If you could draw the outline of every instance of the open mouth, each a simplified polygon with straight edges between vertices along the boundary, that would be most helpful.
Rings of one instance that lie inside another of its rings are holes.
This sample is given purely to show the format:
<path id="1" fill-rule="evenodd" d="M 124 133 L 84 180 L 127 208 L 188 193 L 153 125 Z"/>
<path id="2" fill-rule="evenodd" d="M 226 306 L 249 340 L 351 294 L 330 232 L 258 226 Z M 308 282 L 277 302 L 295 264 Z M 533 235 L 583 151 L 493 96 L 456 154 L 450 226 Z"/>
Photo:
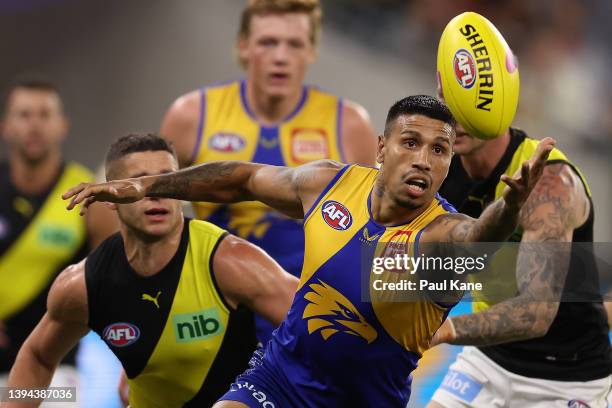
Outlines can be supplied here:
<path id="1" fill-rule="evenodd" d="M 169 212 L 168 210 L 161 208 L 153 208 L 146 211 L 145 210 L 145 215 L 152 216 L 163 216 L 168 214 Z"/>
<path id="2" fill-rule="evenodd" d="M 270 73 L 270 78 L 275 81 L 283 81 L 288 79 L 289 77 L 289 75 L 285 73 L 272 73 L 271 75 Z"/>

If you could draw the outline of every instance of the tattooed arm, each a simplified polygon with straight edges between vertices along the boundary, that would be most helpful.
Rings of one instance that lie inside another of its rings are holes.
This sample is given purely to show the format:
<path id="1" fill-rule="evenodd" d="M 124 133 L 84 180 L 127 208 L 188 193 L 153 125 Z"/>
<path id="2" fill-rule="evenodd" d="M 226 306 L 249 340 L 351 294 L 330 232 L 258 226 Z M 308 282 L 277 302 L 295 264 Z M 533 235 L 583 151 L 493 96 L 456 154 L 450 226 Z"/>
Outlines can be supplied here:
<path id="1" fill-rule="evenodd" d="M 83 183 L 71 189 L 63 195 L 64 200 L 73 197 L 67 208 L 73 208 L 81 202 L 81 213 L 95 201 L 106 201 L 120 203 L 131 203 L 146 197 L 160 197 L 192 201 L 206 201 L 218 203 L 258 200 L 294 218 L 301 218 L 314 202 L 319 194 L 343 166 L 339 163 L 331 161 L 319 161 L 292 168 L 235 161 L 218 161 L 204 164 L 165 174 L 121 180 L 115 180 L 105 183 L 95 184 Z"/>
<path id="2" fill-rule="evenodd" d="M 541 176 L 550 152 L 554 148 L 555 141 L 551 138 L 544 138 L 538 145 L 536 150 L 531 158 L 523 163 L 518 173 L 513 177 L 504 175 L 500 178 L 507 185 L 501 198 L 497 200 L 485 209 L 477 220 L 463 214 L 448 214 L 438 217 L 426 230 L 423 238 L 430 242 L 496 242 L 505 241 L 516 228 L 520 210 Z"/>
<path id="3" fill-rule="evenodd" d="M 452 344 L 473 345 L 488 345 L 539 337 L 546 334 L 556 315 L 568 268 L 570 253 L 570 244 L 573 230 L 584 223 L 588 217 L 590 205 L 581 181 L 570 167 L 562 163 L 546 165 L 542 177 L 520 213 L 520 223 L 524 231 L 518 256 L 516 275 L 519 294 L 515 297 L 496 304 L 483 312 L 455 317 L 446 321 L 432 341 L 432 345 L 444 342 Z"/>

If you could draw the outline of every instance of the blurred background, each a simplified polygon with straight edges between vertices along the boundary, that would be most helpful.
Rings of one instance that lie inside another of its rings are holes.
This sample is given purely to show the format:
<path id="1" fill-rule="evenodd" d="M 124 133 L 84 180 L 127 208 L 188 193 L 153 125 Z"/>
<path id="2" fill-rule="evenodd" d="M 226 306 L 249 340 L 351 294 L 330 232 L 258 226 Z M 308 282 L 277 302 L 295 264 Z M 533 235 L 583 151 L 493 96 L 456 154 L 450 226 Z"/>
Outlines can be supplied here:
<path id="1" fill-rule="evenodd" d="M 596 211 L 595 241 L 612 241 L 612 182 L 612 42 L 612 3 L 608 0 L 509 0 L 501 1 L 433 0 L 323 0 L 324 22 L 319 59 L 308 73 L 308 82 L 358 102 L 367 108 L 377 131 L 382 131 L 387 108 L 397 99 L 415 93 L 434 94 L 437 43 L 445 24 L 462 11 L 477 11 L 492 20 L 520 60 L 521 96 L 515 124 L 534 137 L 554 136 L 559 146 L 583 170 L 593 192 Z M 243 76 L 233 53 L 241 8 L 246 0 L 121 0 L 4 0 L 0 2 L 0 86 L 25 73 L 39 73 L 59 83 L 72 127 L 65 149 L 66 156 L 97 169 L 111 140 L 131 131 L 157 131 L 165 110 L 177 96 L 205 84 Z M 98 343 L 90 343 L 93 349 L 83 348 L 86 384 L 92 391 L 82 395 L 84 406 L 113 406 L 114 387 L 116 364 Z M 439 383 L 455 348 L 447 347 L 429 351 L 416 376 L 412 406 L 422 407 Z M 0 145 L 0 157 L 5 158 L 6 148 Z"/>

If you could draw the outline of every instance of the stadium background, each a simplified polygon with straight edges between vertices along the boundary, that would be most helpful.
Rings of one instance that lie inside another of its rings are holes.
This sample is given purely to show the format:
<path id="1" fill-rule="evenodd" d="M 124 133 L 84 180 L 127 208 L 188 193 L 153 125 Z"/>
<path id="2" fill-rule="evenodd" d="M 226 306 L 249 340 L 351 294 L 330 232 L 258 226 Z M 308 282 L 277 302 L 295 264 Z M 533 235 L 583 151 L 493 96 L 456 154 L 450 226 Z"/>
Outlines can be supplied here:
<path id="1" fill-rule="evenodd" d="M 407 94 L 434 93 L 437 42 L 445 24 L 455 15 L 468 10 L 481 12 L 499 28 L 520 60 L 521 94 L 516 123 L 534 137 L 554 136 L 560 146 L 585 173 L 594 194 L 596 213 L 595 237 L 598 242 L 612 242 L 612 182 L 612 80 L 612 27 L 608 21 L 612 14 L 612 2 L 605 0 L 508 0 L 504 1 L 414 0 L 323 0 L 324 20 L 319 59 L 308 73 L 307 82 L 362 103 L 370 112 L 375 128 L 381 132 L 389 105 Z M 0 86 L 24 73 L 40 73 L 60 84 L 72 128 L 64 149 L 67 158 L 76 160 L 97 169 L 111 140 L 132 130 L 157 130 L 164 112 L 175 97 L 204 84 L 243 76 L 233 54 L 239 14 L 245 0 L 80 0 L 5 0 L 0 3 Z M 81 352 L 84 391 L 81 395 L 83 407 L 113 407 L 116 402 L 115 387 L 117 364 L 101 344 L 88 337 Z M 416 375 L 411 406 L 422 407 L 438 384 L 458 348 L 446 346 L 428 352 Z M 1 145 L 0 157 L 6 159 L 6 147 Z M 467 311 L 470 305 L 462 304 L 457 312 Z"/>

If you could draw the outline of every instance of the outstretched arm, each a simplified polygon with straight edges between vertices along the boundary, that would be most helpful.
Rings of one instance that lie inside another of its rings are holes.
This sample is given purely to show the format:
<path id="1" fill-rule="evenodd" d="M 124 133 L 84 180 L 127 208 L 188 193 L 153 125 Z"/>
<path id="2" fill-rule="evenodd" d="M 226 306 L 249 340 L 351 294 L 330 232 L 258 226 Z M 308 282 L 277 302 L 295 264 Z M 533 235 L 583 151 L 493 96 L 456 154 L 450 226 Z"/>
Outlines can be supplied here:
<path id="1" fill-rule="evenodd" d="M 437 218 L 426 230 L 427 241 L 456 242 L 501 242 L 506 240 L 516 228 L 518 224 L 519 213 L 541 176 L 548 157 L 554 146 L 555 142 L 553 138 L 544 138 L 538 145 L 536 150 L 531 159 L 523 163 L 519 172 L 514 178 L 504 175 L 500 179 L 507 184 L 502 197 L 494 202 L 484 210 L 477 220 L 463 214 L 448 214 Z"/>
<path id="2" fill-rule="evenodd" d="M 81 214 L 92 202 L 105 201 L 120 203 L 128 203 L 137 201 L 145 197 L 161 197 L 192 201 L 205 201 L 221 203 L 258 200 L 294 218 L 302 218 L 305 212 L 314 202 L 318 195 L 340 169 L 342 165 L 332 161 L 319 161 L 292 168 L 235 161 L 218 161 L 204 164 L 165 174 L 113 181 L 97 184 L 83 183 L 73 188 L 63 195 L 64 200 L 73 197 L 67 208 L 71 209 L 81 202 Z"/>
<path id="3" fill-rule="evenodd" d="M 213 259 L 213 268 L 218 285 L 229 304 L 233 307 L 243 304 L 273 323 L 277 326 L 284 319 L 292 303 L 298 284 L 298 279 L 282 269 L 280 265 L 261 249 L 245 240 L 229 234 L 220 244 Z"/>
<path id="4" fill-rule="evenodd" d="M 48 310 L 22 346 L 10 373 L 7 386 L 17 388 L 45 388 L 49 386 L 54 372 L 61 359 L 68 353 L 89 330 L 87 324 L 87 301 L 84 274 L 84 260 L 80 263 L 69 267 L 55 280 L 48 296 L 47 306 Z M 34 407 L 39 405 L 37 401 L 27 403 L 4 403 L 1 407 Z"/>
<path id="5" fill-rule="evenodd" d="M 441 328 L 434 339 L 435 344 L 443 342 L 467 345 L 487 345 L 539 337 L 546 334 L 556 315 L 569 264 L 571 239 L 573 230 L 584 222 L 588 216 L 589 202 L 581 182 L 578 177 L 567 165 L 560 163 L 546 166 L 542 177 L 521 212 L 520 223 L 524 231 L 517 261 L 516 275 L 519 295 L 496 304 L 483 312 L 458 316 L 448 320 Z"/>

